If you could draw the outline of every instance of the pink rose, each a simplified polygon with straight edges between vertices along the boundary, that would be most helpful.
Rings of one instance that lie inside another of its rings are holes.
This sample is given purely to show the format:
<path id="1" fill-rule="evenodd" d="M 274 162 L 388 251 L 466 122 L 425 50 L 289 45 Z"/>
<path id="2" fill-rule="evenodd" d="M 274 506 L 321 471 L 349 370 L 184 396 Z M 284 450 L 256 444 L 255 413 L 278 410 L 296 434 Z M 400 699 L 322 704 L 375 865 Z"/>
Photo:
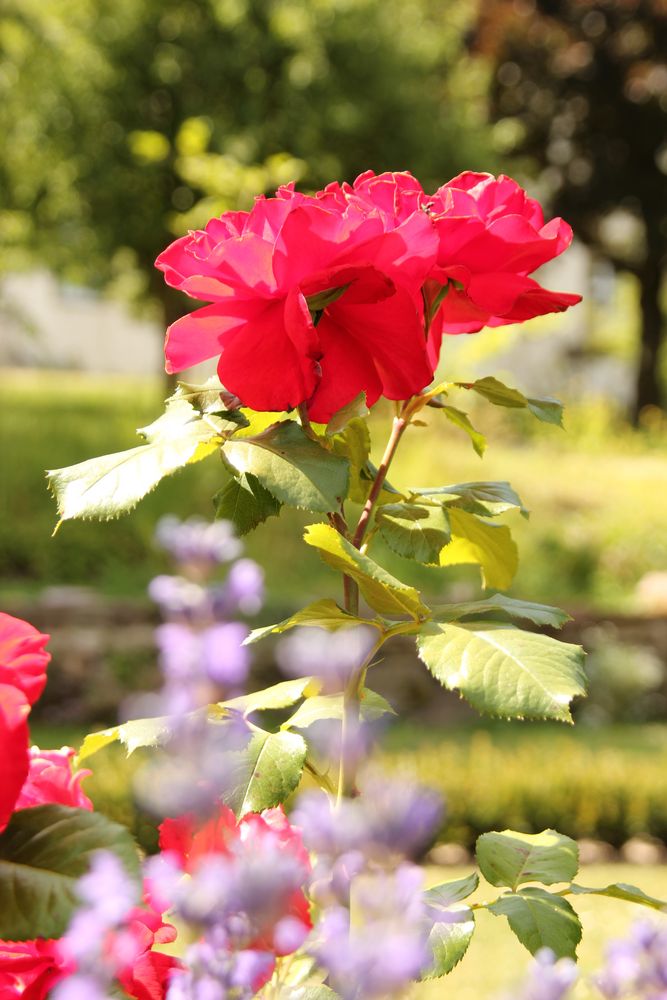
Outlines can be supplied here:
<path id="1" fill-rule="evenodd" d="M 37 747 L 32 747 L 29 752 L 29 768 L 27 777 L 15 806 L 16 809 L 26 808 L 51 803 L 92 810 L 94 805 L 81 789 L 81 782 L 93 772 L 88 770 L 72 771 L 72 760 L 75 755 L 74 749 L 66 747 L 59 750 L 41 750 Z"/>

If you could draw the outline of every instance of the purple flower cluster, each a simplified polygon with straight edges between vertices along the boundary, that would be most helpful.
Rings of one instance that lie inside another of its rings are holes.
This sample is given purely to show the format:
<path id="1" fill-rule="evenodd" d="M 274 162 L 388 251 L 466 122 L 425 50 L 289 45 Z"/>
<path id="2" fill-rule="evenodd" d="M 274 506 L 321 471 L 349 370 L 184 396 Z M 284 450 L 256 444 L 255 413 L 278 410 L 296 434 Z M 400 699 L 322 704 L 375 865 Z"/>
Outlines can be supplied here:
<path id="1" fill-rule="evenodd" d="M 317 676 L 322 682 L 322 693 L 334 693 L 342 691 L 350 677 L 368 657 L 377 639 L 377 632 L 374 628 L 362 625 L 333 632 L 318 628 L 306 628 L 296 629 L 277 646 L 276 659 L 281 670 L 287 677 Z"/>
<path id="2" fill-rule="evenodd" d="M 351 884 L 352 892 L 349 908 L 339 905 L 326 908 L 316 928 L 310 950 L 321 966 L 327 970 L 332 987 L 346 1000 L 387 997 L 406 987 L 409 982 L 417 978 L 429 962 L 428 927 L 423 900 L 422 872 L 417 866 L 403 862 L 392 872 L 377 871 L 357 876 Z"/>
<path id="3" fill-rule="evenodd" d="M 404 859 L 417 858 L 429 844 L 442 820 L 442 802 L 431 790 L 374 775 L 363 783 L 360 797 L 342 800 L 336 805 L 322 792 L 310 792 L 300 796 L 291 820 L 301 829 L 304 844 L 315 856 L 310 893 L 323 912 L 314 932 L 310 950 L 328 974 L 333 988 L 346 1000 L 388 996 L 406 987 L 428 964 L 428 913 L 424 902 L 421 869 Z"/>
<path id="4" fill-rule="evenodd" d="M 554 953 L 548 948 L 543 948 L 537 952 L 525 978 L 513 1000 L 565 1000 L 578 978 L 577 968 L 575 962 L 568 958 L 557 959 Z"/>
<path id="5" fill-rule="evenodd" d="M 99 851 L 94 855 L 90 869 L 77 883 L 77 893 L 83 905 L 76 912 L 62 941 L 63 952 L 76 963 L 77 971 L 60 982 L 53 991 L 53 1000 L 96 1000 L 107 997 L 112 990 L 117 969 L 130 965 L 136 956 L 137 942 L 132 936 L 122 933 L 123 926 L 138 901 L 136 888 L 116 855 L 108 851 Z"/>
<path id="6" fill-rule="evenodd" d="M 612 942 L 608 947 L 603 968 L 596 978 L 596 984 L 604 996 L 610 1000 L 624 996 L 636 996 L 646 1000 L 667 1000 L 667 928 L 665 924 L 659 925 L 643 920 L 634 924 L 626 938 Z"/>
<path id="7" fill-rule="evenodd" d="M 195 517 L 182 522 L 172 516 L 160 520 L 156 534 L 158 543 L 176 560 L 180 574 L 158 576 L 150 583 L 149 592 L 162 611 L 164 621 L 155 632 L 164 685 L 158 694 L 134 699 L 128 714 L 164 716 L 170 735 L 165 749 L 137 774 L 136 792 L 144 807 L 156 815 L 173 815 L 191 811 L 201 814 L 212 811 L 225 792 L 229 781 L 224 753 L 242 748 L 249 738 L 249 730 L 241 720 L 214 725 L 206 718 L 205 706 L 244 693 L 250 665 L 249 651 L 243 644 L 249 629 L 235 616 L 253 613 L 262 605 L 264 583 L 262 570 L 254 561 L 240 557 L 244 548 L 227 521 L 208 523 Z M 224 580 L 218 581 L 215 575 L 223 564 L 227 567 Z"/>

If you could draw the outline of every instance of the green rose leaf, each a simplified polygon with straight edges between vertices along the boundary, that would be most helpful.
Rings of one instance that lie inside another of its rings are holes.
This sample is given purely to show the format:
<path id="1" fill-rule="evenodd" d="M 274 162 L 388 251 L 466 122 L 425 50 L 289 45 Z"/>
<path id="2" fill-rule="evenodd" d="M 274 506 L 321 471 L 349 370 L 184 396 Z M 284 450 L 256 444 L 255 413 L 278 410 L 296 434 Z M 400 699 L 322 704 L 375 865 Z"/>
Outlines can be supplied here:
<path id="1" fill-rule="evenodd" d="M 293 715 L 282 724 L 281 729 L 305 729 L 317 722 L 324 720 L 342 720 L 344 713 L 343 694 L 333 694 L 331 695 L 317 695 L 305 699 Z M 396 714 L 387 700 L 382 696 L 364 687 L 360 695 L 360 714 L 363 721 L 370 722 L 374 721 L 386 714 Z"/>
<path id="2" fill-rule="evenodd" d="M 318 678 L 310 677 L 301 677 L 281 682 L 259 691 L 234 698 L 219 704 L 218 708 L 239 712 L 246 716 L 255 711 L 274 710 L 289 707 L 307 695 L 310 689 L 313 694 L 320 690 L 321 682 Z"/>
<path id="3" fill-rule="evenodd" d="M 362 391 L 351 401 L 334 414 L 329 421 L 326 427 L 326 434 L 331 436 L 345 430 L 351 421 L 355 420 L 359 420 L 368 416 L 369 412 L 366 401 L 366 394 Z"/>
<path id="4" fill-rule="evenodd" d="M 492 612 L 501 612 L 512 618 L 516 618 L 529 621 L 537 625 L 555 628 L 561 628 L 563 624 L 571 619 L 567 613 L 555 607 L 515 599 L 502 594 L 492 594 L 488 598 L 478 601 L 456 603 L 433 607 L 433 615 L 435 620 L 445 622 L 457 621 L 470 616 L 480 616 Z"/>
<path id="5" fill-rule="evenodd" d="M 270 493 L 252 473 L 244 473 L 232 479 L 213 498 L 217 518 L 229 520 L 233 523 L 238 535 L 243 536 L 268 519 L 279 514 L 282 505 L 278 499 Z"/>
<path id="6" fill-rule="evenodd" d="M 550 948 L 558 958 L 565 957 L 576 958 L 576 948 L 581 938 L 581 926 L 578 916 L 571 906 L 563 897 L 551 894 L 547 890 L 536 887 L 527 887 L 514 894 L 506 894 L 488 906 L 488 910 L 496 916 L 505 916 L 512 930 L 523 945 L 533 954 L 545 947 Z"/>
<path id="7" fill-rule="evenodd" d="M 318 549 L 322 559 L 334 569 L 350 577 L 358 583 L 360 590 L 368 604 L 378 612 L 389 617 L 402 617 L 407 615 L 415 619 L 426 618 L 430 611 L 423 603 L 417 590 L 399 581 L 367 556 L 361 554 L 357 549 L 330 526 L 321 523 L 308 526 L 304 536 L 306 543 Z"/>
<path id="8" fill-rule="evenodd" d="M 138 749 L 145 747 L 161 747 L 170 741 L 172 730 L 172 722 L 169 717 L 155 717 L 150 718 L 131 720 L 120 725 L 86 735 L 77 756 L 77 764 L 111 743 L 118 741 L 125 747 L 128 756 Z"/>
<path id="9" fill-rule="evenodd" d="M 261 731 L 255 732 L 244 750 L 232 752 L 226 755 L 229 765 L 230 780 L 229 789 L 225 796 L 225 803 L 231 807 L 239 818 L 249 812 L 258 812 L 284 802 L 299 784 L 307 753 L 306 741 L 298 734 L 283 731 L 273 734 Z"/>
<path id="10" fill-rule="evenodd" d="M 624 883 L 614 883 L 605 887 L 595 888 L 586 887 L 572 883 L 568 889 L 574 895 L 591 894 L 604 896 L 638 904 L 667 913 L 667 902 L 648 895 L 638 888 Z"/>
<path id="11" fill-rule="evenodd" d="M 447 506 L 457 507 L 469 513 L 493 517 L 512 509 L 518 509 L 524 517 L 529 517 L 529 512 L 516 492 L 507 481 L 497 482 L 474 482 L 457 484 L 436 488 L 419 488 L 409 491 L 414 495 L 436 498 Z"/>
<path id="12" fill-rule="evenodd" d="M 431 888 L 424 893 L 424 899 L 430 908 L 446 910 L 454 904 L 467 898 L 478 888 L 479 880 L 478 873 L 474 872 L 469 875 L 459 879 L 446 882 Z"/>
<path id="13" fill-rule="evenodd" d="M 495 405 L 511 408 L 526 408 L 541 421 L 562 426 L 563 405 L 558 400 L 551 397 L 538 398 L 534 397 L 527 397 L 519 391 L 507 386 L 494 377 L 486 377 L 471 383 L 455 383 L 460 387 L 474 391 Z"/>
<path id="14" fill-rule="evenodd" d="M 450 542 L 440 551 L 439 560 L 441 566 L 465 564 L 479 564 L 483 586 L 497 588 L 501 590 L 507 589 L 511 584 L 518 567 L 518 551 L 508 527 L 503 525 L 490 524 L 473 515 L 458 509 L 450 508 L 449 515 L 452 537 Z"/>
<path id="15" fill-rule="evenodd" d="M 61 522 L 73 518 L 91 518 L 110 519 L 131 509 L 166 476 L 189 464 L 200 460 L 217 450 L 222 441 L 239 429 L 242 416 L 233 410 L 224 416 L 202 415 L 187 401 L 177 399 L 168 403 L 165 413 L 152 424 L 138 431 L 146 440 L 146 444 L 129 450 L 88 460 L 73 466 L 47 472 L 49 485 L 56 497 Z"/>
<path id="16" fill-rule="evenodd" d="M 347 459 L 350 464 L 350 483 L 349 496 L 352 501 L 359 503 L 365 503 L 371 484 L 371 479 L 362 475 L 367 464 L 371 446 L 370 432 L 366 420 L 355 418 L 348 423 L 343 433 L 337 433 L 332 440 L 334 453 Z"/>
<path id="17" fill-rule="evenodd" d="M 578 871 L 578 847 L 574 840 L 551 829 L 547 829 L 537 834 L 526 834 L 508 830 L 483 834 L 478 839 L 476 845 L 476 856 L 482 875 L 491 885 L 507 887 L 516 890 L 520 884 L 535 881 L 547 885 L 570 881 Z"/>
<path id="18" fill-rule="evenodd" d="M 223 414 L 229 419 L 233 419 L 240 428 L 249 426 L 249 420 L 239 409 L 229 410 L 225 407 L 223 395 L 229 396 L 225 388 L 216 376 L 211 376 L 204 384 L 197 385 L 179 381 L 175 392 L 168 402 L 172 400 L 185 400 L 202 414 Z"/>
<path id="19" fill-rule="evenodd" d="M 301 426 L 293 420 L 275 423 L 256 436 L 229 442 L 224 451 L 226 460 L 241 474 L 251 474 L 278 500 L 289 506 L 320 512 L 328 512 L 337 509 L 347 494 L 349 483 L 349 463 L 346 459 L 333 454 L 305 434 Z"/>
<path id="20" fill-rule="evenodd" d="M 481 458 L 486 450 L 486 440 L 485 436 L 476 430 L 472 424 L 468 416 L 464 411 L 443 402 L 439 404 L 438 408 L 450 422 L 466 433 L 470 439 L 474 450 Z"/>
<path id="21" fill-rule="evenodd" d="M 432 956 L 432 962 L 420 977 L 421 981 L 441 977 L 449 973 L 458 964 L 465 954 L 472 938 L 475 928 L 474 916 L 470 908 L 466 907 L 458 910 L 453 910 L 448 913 L 446 919 L 440 920 L 434 923 L 429 933 L 428 946 Z"/>
<path id="22" fill-rule="evenodd" d="M 509 624 L 476 622 L 456 624 L 426 623 L 417 638 L 419 655 L 433 675 L 448 689 L 457 690 L 480 712 L 508 718 L 554 719 L 571 722 L 569 704 L 573 697 L 585 694 L 584 653 L 580 646 L 565 643 L 544 635 L 522 631 Z"/>
<path id="23" fill-rule="evenodd" d="M 379 508 L 376 515 L 376 523 L 382 536 L 391 549 L 401 556 L 428 564 L 437 564 L 440 551 L 450 541 L 450 529 L 447 514 L 441 506 L 428 506 L 406 503 L 391 503 Z"/>
<path id="24" fill-rule="evenodd" d="M 82 809 L 50 804 L 16 811 L 0 838 L 0 938 L 13 941 L 41 938 L 51 939 L 63 936 L 73 913 L 80 904 L 76 891 L 76 882 L 88 871 L 94 852 L 101 850 L 111 850 L 118 856 L 137 885 L 137 901 L 140 896 L 140 868 L 137 848 L 129 832 L 123 827 L 100 814 Z"/>
<path id="25" fill-rule="evenodd" d="M 367 625 L 382 629 L 382 623 L 376 620 L 365 619 L 352 615 L 339 607 L 337 603 L 331 599 L 323 599 L 307 606 L 281 622 L 253 630 L 243 644 L 252 644 L 270 634 L 280 634 L 292 628 L 308 626 L 324 628 L 333 631 L 343 628 L 361 625 Z"/>

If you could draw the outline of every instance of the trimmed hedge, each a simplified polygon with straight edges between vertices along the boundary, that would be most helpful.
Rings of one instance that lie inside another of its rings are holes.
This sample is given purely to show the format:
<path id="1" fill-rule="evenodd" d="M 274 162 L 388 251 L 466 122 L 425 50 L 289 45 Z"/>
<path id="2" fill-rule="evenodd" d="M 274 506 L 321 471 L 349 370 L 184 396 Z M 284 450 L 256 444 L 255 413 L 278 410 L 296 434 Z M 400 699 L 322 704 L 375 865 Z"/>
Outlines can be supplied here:
<path id="1" fill-rule="evenodd" d="M 478 835 L 488 830 L 509 828 L 533 833 L 550 826 L 574 838 L 597 838 L 619 847 L 632 836 L 645 833 L 667 842 L 667 727 L 663 725 L 568 729 L 546 724 L 516 726 L 505 723 L 503 728 L 451 731 L 444 737 L 419 738 L 413 728 L 397 732 L 381 759 L 390 768 L 404 770 L 446 796 L 447 811 L 440 839 L 472 847 Z"/>

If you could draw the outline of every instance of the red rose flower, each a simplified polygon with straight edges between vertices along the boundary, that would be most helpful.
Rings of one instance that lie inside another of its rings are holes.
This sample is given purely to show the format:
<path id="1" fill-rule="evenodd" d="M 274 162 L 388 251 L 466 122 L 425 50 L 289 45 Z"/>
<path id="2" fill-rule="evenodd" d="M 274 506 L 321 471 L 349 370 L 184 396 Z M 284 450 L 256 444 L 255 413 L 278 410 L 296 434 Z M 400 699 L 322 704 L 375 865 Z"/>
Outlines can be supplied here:
<path id="1" fill-rule="evenodd" d="M 305 873 L 310 872 L 310 862 L 299 831 L 290 825 L 282 807 L 264 810 L 261 814 L 247 814 L 238 821 L 231 809 L 222 805 L 215 816 L 203 823 L 199 823 L 190 815 L 163 821 L 160 827 L 160 849 L 175 855 L 184 872 L 190 874 L 196 869 L 203 858 L 218 854 L 231 858 L 243 843 L 249 846 L 263 838 L 271 840 L 279 849 L 288 853 L 301 864 Z M 292 893 L 283 912 L 275 914 L 273 924 L 248 946 L 253 949 L 270 952 L 279 956 L 291 953 L 295 948 L 280 940 L 280 921 L 286 917 L 292 918 L 300 928 L 294 939 L 300 938 L 299 945 L 312 927 L 309 904 L 304 892 L 299 889 Z"/>
<path id="2" fill-rule="evenodd" d="M 50 639 L 49 635 L 43 634 L 27 622 L 4 613 L 0 612 L 0 683 L 12 685 L 22 691 L 30 705 L 34 704 L 43 691 L 46 681 L 46 668 L 51 658 L 44 648 Z"/>
<path id="3" fill-rule="evenodd" d="M 0 1000 L 45 1000 L 56 983 L 74 970 L 74 963 L 67 957 L 62 949 L 59 941 L 41 939 L 32 941 L 16 942 L 0 942 Z"/>
<path id="4" fill-rule="evenodd" d="M 323 422 L 363 391 L 370 406 L 381 396 L 404 400 L 430 383 L 432 376 L 425 345 L 420 288 L 435 259 L 438 241 L 427 213 L 417 214 L 389 234 L 379 210 L 333 186 L 314 198 L 284 189 L 273 199 L 258 199 L 250 213 L 228 213 L 210 221 L 204 231 L 193 233 L 172 243 L 155 261 L 168 284 L 212 303 L 175 322 L 168 330 L 165 351 L 169 373 L 217 355 L 220 380 L 247 405 L 259 411 L 282 411 L 306 402 L 311 419 Z"/>
<path id="5" fill-rule="evenodd" d="M 432 198 L 429 206 L 439 238 L 439 250 L 432 276 L 440 285 L 452 280 L 458 285 L 450 285 L 432 329 L 434 354 L 439 351 L 441 334 L 472 333 L 486 326 L 496 326 L 523 321 L 543 314 L 562 311 L 580 301 L 582 296 L 545 290 L 529 274 L 564 251 L 571 244 L 572 230 L 562 219 L 556 218 L 545 224 L 541 206 L 509 177 L 466 172 L 443 185 Z"/>
<path id="6" fill-rule="evenodd" d="M 14 810 L 15 804 L 28 773 L 29 761 L 28 747 L 29 733 L 27 722 L 30 707 L 23 693 L 15 687 L 5 684 L 0 684 L 0 760 L 2 760 L 2 769 L 0 777 L 0 832 L 5 828 Z"/>
<path id="7" fill-rule="evenodd" d="M 165 996 L 172 971 L 181 967 L 181 963 L 176 958 L 154 950 L 155 945 L 170 943 L 175 940 L 177 933 L 173 926 L 164 922 L 161 915 L 148 907 L 137 907 L 132 912 L 126 927 L 122 933 L 130 937 L 132 944 L 133 958 L 117 975 L 118 980 L 127 994 L 136 1000 L 162 1000 Z"/>

